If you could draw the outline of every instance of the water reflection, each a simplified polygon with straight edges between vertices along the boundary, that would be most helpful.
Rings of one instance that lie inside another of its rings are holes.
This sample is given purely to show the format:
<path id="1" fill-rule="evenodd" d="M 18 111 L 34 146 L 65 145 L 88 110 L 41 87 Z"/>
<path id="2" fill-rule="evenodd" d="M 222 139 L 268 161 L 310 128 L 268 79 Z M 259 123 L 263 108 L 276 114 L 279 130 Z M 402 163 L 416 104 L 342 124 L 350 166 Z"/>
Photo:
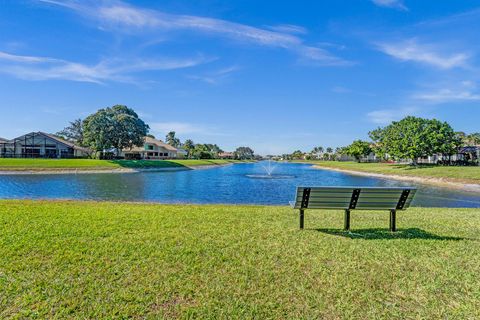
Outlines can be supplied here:
<path id="1" fill-rule="evenodd" d="M 296 186 L 303 185 L 368 186 L 402 186 L 413 185 L 420 188 L 413 205 L 435 207 L 471 207 L 480 208 L 480 194 L 430 186 L 407 182 L 348 175 L 340 172 L 318 170 L 306 164 L 277 164 L 275 170 L 275 175 L 289 177 L 288 179 L 253 179 L 247 176 L 264 175 L 265 171 L 260 162 L 250 164 L 241 164 L 211 169 L 174 172 L 147 172 L 128 174 L 28 175 L 16 175 L 0 176 L 0 198 L 52 198 L 132 201 L 152 201 L 170 203 L 180 202 L 193 203 L 272 204 L 286 205 L 292 198 Z"/>

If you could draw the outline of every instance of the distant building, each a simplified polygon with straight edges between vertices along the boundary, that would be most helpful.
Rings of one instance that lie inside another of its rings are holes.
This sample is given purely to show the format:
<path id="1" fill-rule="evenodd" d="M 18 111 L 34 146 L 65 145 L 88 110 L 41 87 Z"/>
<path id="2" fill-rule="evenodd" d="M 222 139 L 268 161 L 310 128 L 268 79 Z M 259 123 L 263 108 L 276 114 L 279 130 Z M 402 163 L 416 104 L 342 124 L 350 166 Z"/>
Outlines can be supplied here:
<path id="1" fill-rule="evenodd" d="M 234 153 L 232 152 L 222 152 L 218 154 L 218 157 L 221 159 L 233 159 L 234 157 Z"/>
<path id="2" fill-rule="evenodd" d="M 183 152 L 179 152 L 179 149 L 167 144 L 160 140 L 155 139 L 151 137 L 145 137 L 144 140 L 145 141 L 143 145 L 138 147 L 134 147 L 130 149 L 123 150 L 121 154 L 126 159 L 139 159 L 150 159 L 154 160 L 167 159 L 183 158 Z"/>
<path id="3" fill-rule="evenodd" d="M 10 140 L 0 139 L 0 157 L 19 158 L 65 158 L 86 157 L 89 153 L 88 149 L 81 147 L 54 135 L 42 132 L 32 132 Z"/>

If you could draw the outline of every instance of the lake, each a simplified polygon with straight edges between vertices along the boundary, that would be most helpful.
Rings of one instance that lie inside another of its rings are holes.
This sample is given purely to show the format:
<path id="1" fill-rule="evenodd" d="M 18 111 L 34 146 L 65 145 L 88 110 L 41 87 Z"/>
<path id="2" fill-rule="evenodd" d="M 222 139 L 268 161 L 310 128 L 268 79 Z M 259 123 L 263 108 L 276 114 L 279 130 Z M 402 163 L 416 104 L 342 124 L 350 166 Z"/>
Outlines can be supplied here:
<path id="1" fill-rule="evenodd" d="M 17 199 L 25 198 L 40 199 L 72 199 L 128 201 L 143 201 L 167 203 L 196 203 L 200 204 L 211 203 L 277 205 L 287 205 L 294 195 L 295 188 L 300 185 L 319 186 L 415 186 L 419 189 L 413 205 L 433 207 L 467 207 L 480 208 L 480 194 L 407 182 L 350 175 L 339 172 L 315 169 L 310 164 L 280 163 L 276 164 L 273 173 L 278 179 L 261 179 L 256 176 L 265 174 L 265 162 L 246 163 L 206 169 L 164 172 L 110 173 L 39 175 L 0 175 L 0 198 Z"/>

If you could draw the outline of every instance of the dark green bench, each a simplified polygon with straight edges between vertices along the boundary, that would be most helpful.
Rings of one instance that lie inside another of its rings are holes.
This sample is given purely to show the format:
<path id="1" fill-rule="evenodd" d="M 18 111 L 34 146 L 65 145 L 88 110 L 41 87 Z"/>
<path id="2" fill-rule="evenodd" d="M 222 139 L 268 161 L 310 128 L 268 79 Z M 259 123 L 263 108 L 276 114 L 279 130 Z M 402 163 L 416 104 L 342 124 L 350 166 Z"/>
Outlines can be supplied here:
<path id="1" fill-rule="evenodd" d="M 390 211 L 390 231 L 396 231 L 396 212 L 399 210 L 406 210 L 410 205 L 416 192 L 416 188 L 408 187 L 297 187 L 297 189 L 295 201 L 290 202 L 291 207 L 300 210 L 300 229 L 304 229 L 304 211 L 307 209 L 343 209 L 345 213 L 344 230 L 350 230 L 350 214 L 351 210 L 386 210 Z"/>

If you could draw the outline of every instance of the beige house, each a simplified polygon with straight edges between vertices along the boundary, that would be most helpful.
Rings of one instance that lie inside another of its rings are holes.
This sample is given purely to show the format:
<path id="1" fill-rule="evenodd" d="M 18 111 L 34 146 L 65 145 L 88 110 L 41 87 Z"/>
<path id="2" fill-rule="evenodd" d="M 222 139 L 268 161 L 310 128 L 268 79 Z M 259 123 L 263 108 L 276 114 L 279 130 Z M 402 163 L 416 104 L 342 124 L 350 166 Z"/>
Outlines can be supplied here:
<path id="1" fill-rule="evenodd" d="M 233 152 L 222 152 L 218 154 L 218 157 L 221 159 L 234 159 L 234 155 L 235 156 Z"/>
<path id="2" fill-rule="evenodd" d="M 77 146 L 73 143 L 62 139 L 54 135 L 42 132 L 32 132 L 10 140 L 0 139 L 0 157 L 21 158 L 68 158 L 85 157 L 89 155 L 89 150 L 85 148 Z"/>
<path id="3" fill-rule="evenodd" d="M 164 159 L 168 159 L 183 158 L 181 152 L 178 152 L 178 149 L 163 142 L 164 141 L 159 140 L 149 137 L 145 137 L 145 142 L 143 146 L 139 147 L 135 147 L 131 149 L 123 151 L 121 155 L 127 159 L 150 159 L 155 160 Z"/>

